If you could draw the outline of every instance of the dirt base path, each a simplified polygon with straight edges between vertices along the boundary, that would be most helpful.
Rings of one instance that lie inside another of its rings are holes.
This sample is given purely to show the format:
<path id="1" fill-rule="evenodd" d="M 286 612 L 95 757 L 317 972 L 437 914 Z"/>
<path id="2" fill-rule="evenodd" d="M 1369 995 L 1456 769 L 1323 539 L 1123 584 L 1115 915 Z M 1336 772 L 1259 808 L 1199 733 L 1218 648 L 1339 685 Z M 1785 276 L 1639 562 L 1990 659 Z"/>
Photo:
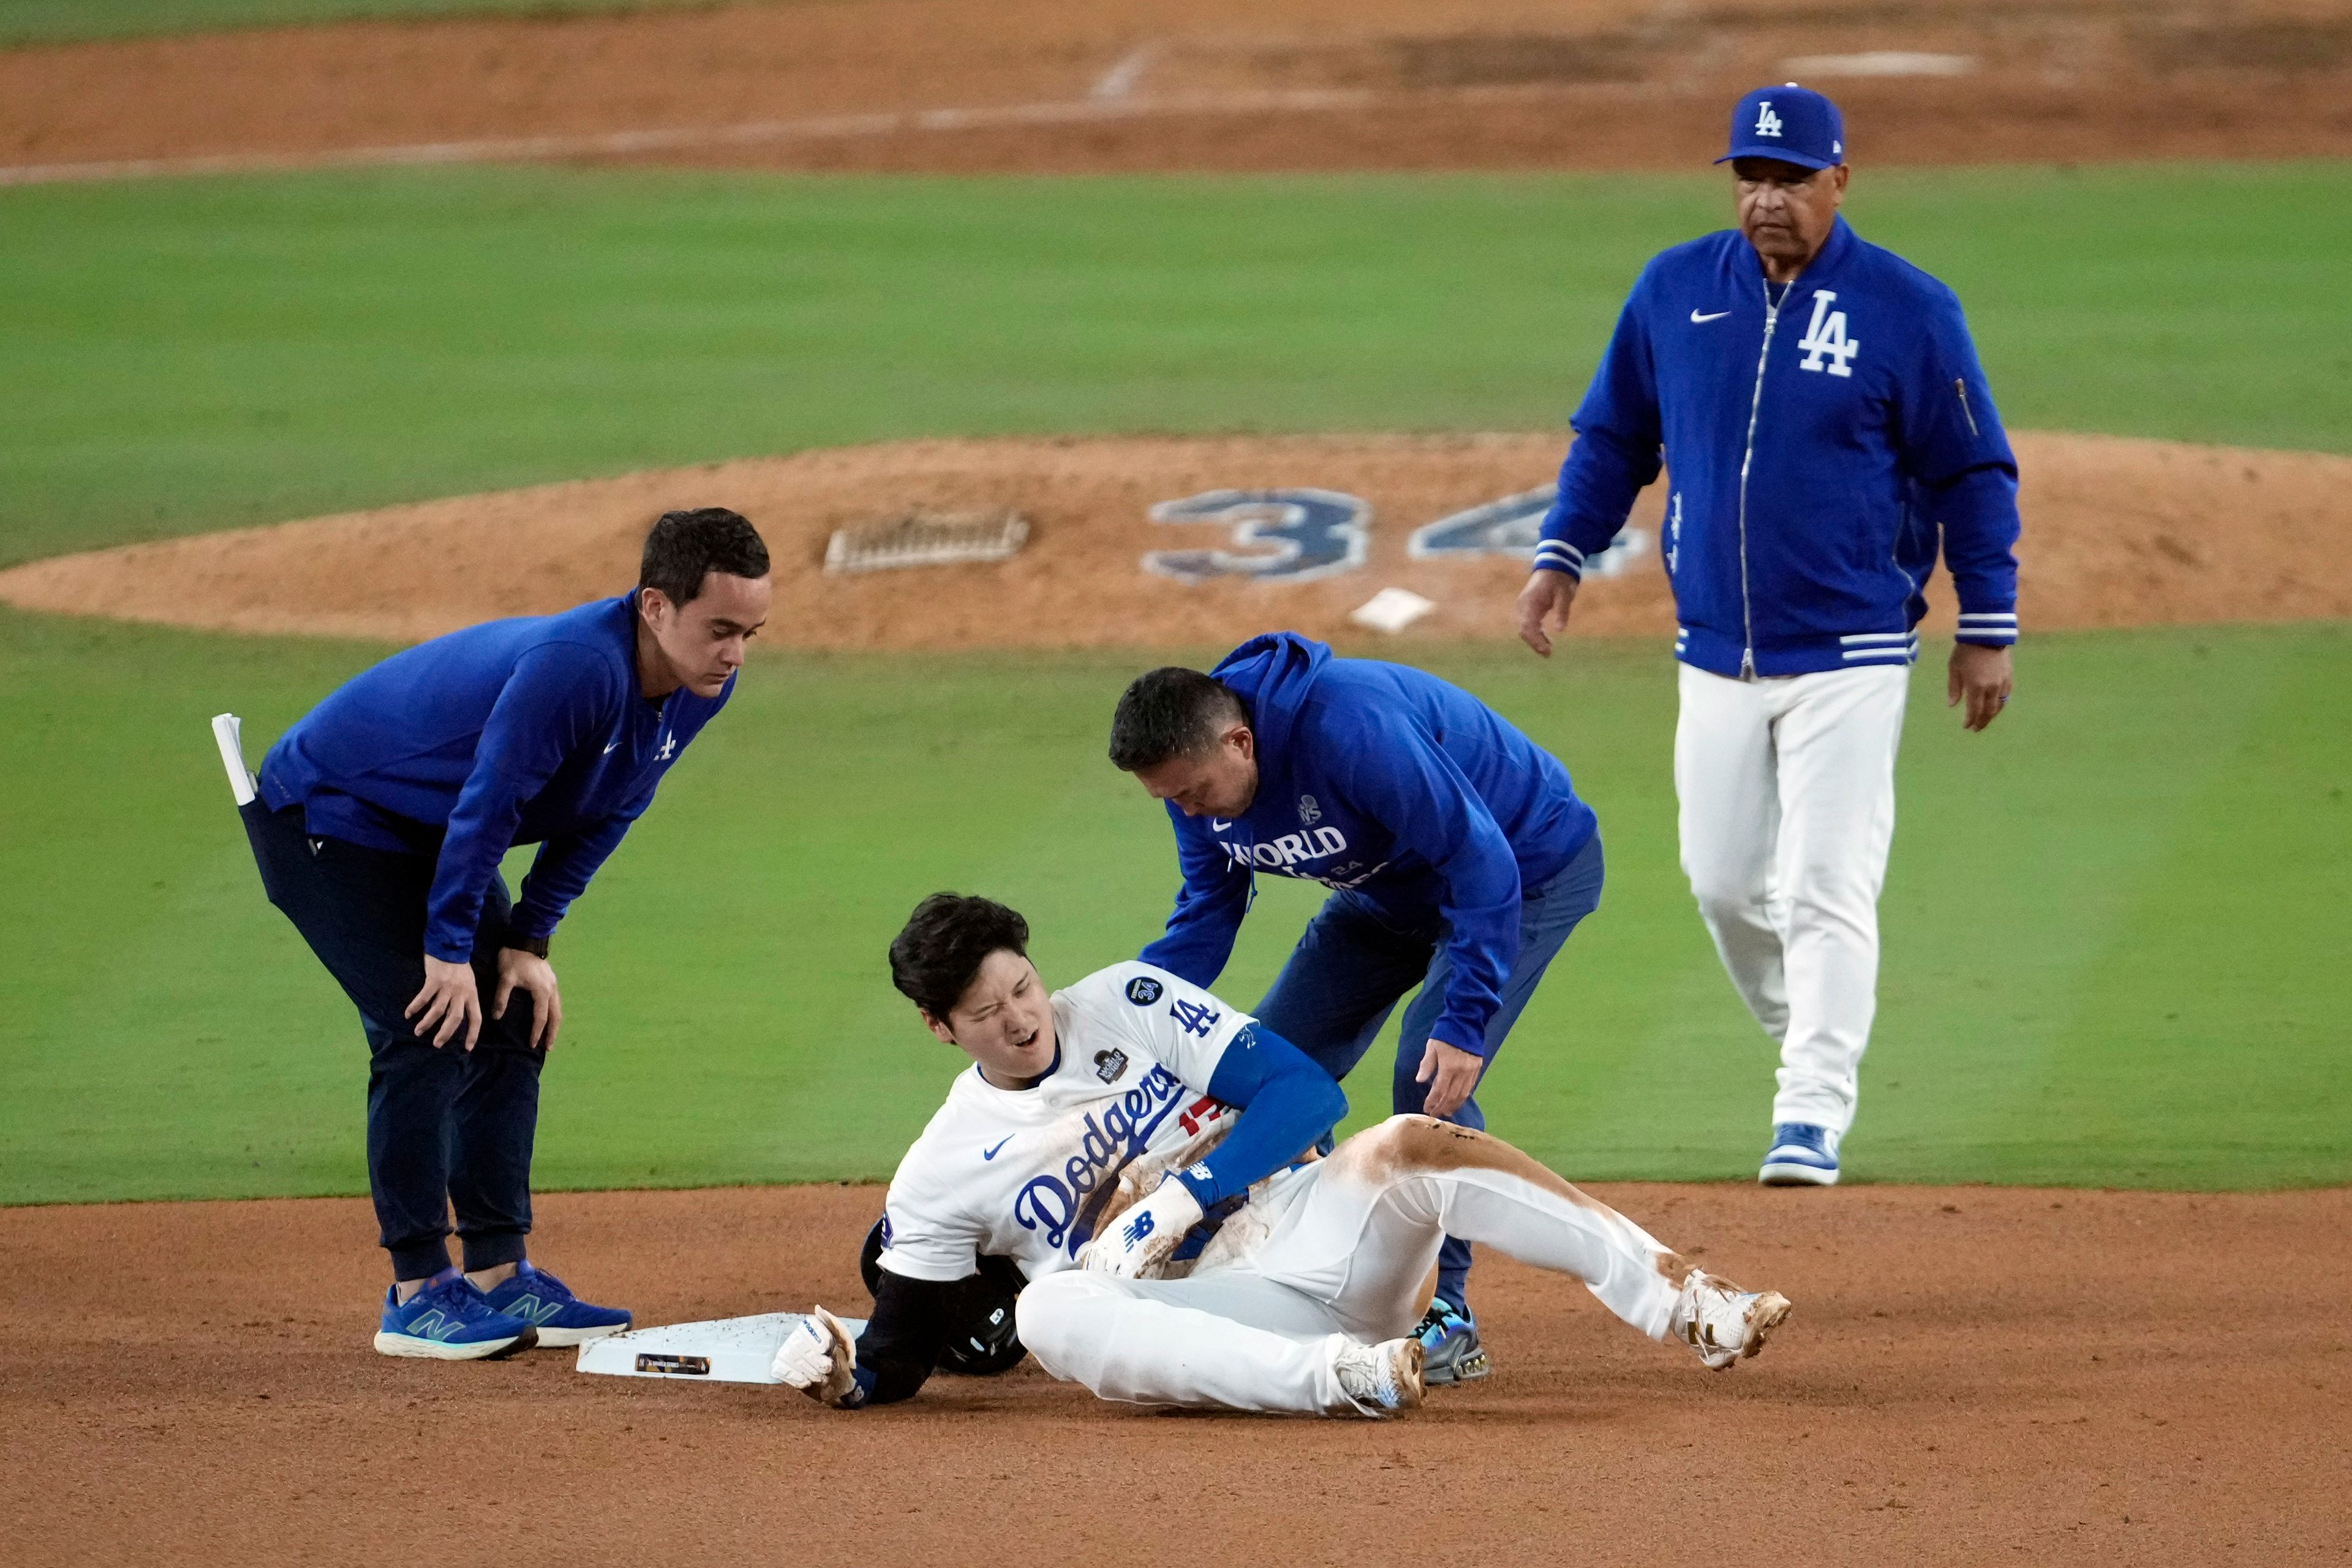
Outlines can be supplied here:
<path id="1" fill-rule="evenodd" d="M 1728 0 L 1710 5 L 1555 0 L 837 0 L 592 17 L 367 23 L 0 51 L 0 179 L 73 175 L 84 164 L 214 156 L 248 166 L 404 147 L 406 158 L 625 156 L 809 169 L 1024 171 L 1525 167 L 1700 169 L 1719 147 L 1726 106 L 1756 83 L 1801 77 L 1840 96 L 1862 164 L 2344 155 L 2352 152 L 2352 19 L 2322 0 L 1952 1 L 1932 5 Z"/>
<path id="2" fill-rule="evenodd" d="M 721 503 L 746 512 L 771 541 L 780 589 L 767 641 L 803 648 L 1168 647 L 1229 642 L 1278 626 L 1361 640 L 1346 617 L 1381 586 L 1406 586 L 1438 605 L 1402 639 L 1509 637 L 1523 557 L 1410 553 L 1409 538 L 1427 524 L 1549 481 L 1562 437 L 1506 436 L 919 442 L 839 449 L 394 507 L 373 512 L 151 543 L 35 563 L 0 574 L 0 601 L 22 607 L 256 633 L 310 633 L 415 640 L 497 616 L 552 612 L 631 584 L 646 524 L 666 508 Z M 2025 479 L 2021 621 L 2030 633 L 2051 628 L 2352 616 L 2352 458 L 2026 432 L 2016 438 Z M 1363 565 L 1307 580 L 1221 577 L 1188 585 L 1144 570 L 1148 552 L 1234 550 L 1232 522 L 1155 523 L 1154 506 L 1223 488 L 1340 491 L 1367 502 Z M 1010 563 L 828 575 L 820 566 L 832 531 L 905 513 L 1017 510 L 1035 531 Z M 1580 634 L 1672 634 L 1670 587 L 1659 563 L 1663 499 L 1653 486 L 1633 514 L 1647 548 L 1616 576 L 1591 578 L 1574 612 Z M 1955 607 L 1946 577 L 1931 585 L 1930 630 L 1948 630 Z"/>
<path id="3" fill-rule="evenodd" d="M 389 1361 L 368 1349 L 379 1269 L 366 1204 L 351 1200 L 0 1210 L 0 1523 L 17 1563 L 429 1561 L 453 1554 L 507 1564 L 1129 1563 L 1215 1559 L 1303 1565 L 1805 1561 L 1809 1565 L 2032 1563 L 2316 1563 L 2352 1551 L 2352 1425 L 2342 1417 L 2352 1385 L 2352 1260 L 2326 1240 L 2352 1229 L 2352 1191 L 2218 1196 L 1965 1188 L 1775 1192 L 1746 1187 L 1612 1185 L 1595 1190 L 1714 1268 L 1790 1293 L 1798 1313 L 1765 1355 L 1720 1376 L 1622 1329 L 1579 1289 L 1497 1258 L 1484 1265 L 1481 1307 L 1499 1372 L 1391 1424 L 1160 1414 L 1101 1404 L 1026 1365 L 1000 1380 L 940 1380 L 907 1406 L 843 1416 L 782 1389 L 682 1386 L 576 1375 L 568 1352 L 473 1367 Z M 656 1322 L 826 1303 L 864 1309 L 853 1260 L 879 1191 L 828 1186 L 547 1197 L 535 1245 L 557 1268 Z"/>

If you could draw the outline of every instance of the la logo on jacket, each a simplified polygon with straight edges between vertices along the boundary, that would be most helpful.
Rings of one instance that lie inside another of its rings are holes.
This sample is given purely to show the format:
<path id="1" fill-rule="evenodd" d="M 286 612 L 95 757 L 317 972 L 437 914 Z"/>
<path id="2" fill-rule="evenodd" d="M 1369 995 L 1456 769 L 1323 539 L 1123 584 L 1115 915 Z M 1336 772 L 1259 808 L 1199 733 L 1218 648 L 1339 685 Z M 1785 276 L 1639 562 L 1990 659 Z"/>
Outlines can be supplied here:
<path id="1" fill-rule="evenodd" d="M 1848 338 L 1846 312 L 1828 310 L 1838 295 L 1825 289 L 1815 293 L 1814 309 L 1806 336 L 1797 345 L 1807 353 L 1799 368 L 1808 371 L 1827 373 L 1837 377 L 1852 377 L 1850 362 L 1862 346 L 1858 339 Z"/>

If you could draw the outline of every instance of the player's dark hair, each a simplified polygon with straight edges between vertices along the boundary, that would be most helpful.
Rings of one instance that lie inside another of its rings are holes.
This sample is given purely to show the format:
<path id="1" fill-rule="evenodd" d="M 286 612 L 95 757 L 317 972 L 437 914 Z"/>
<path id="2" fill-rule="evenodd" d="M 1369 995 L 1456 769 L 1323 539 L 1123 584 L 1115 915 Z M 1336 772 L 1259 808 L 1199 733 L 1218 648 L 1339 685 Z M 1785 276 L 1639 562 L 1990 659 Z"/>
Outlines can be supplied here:
<path id="1" fill-rule="evenodd" d="M 1181 667 L 1162 667 L 1136 679 L 1123 693 L 1113 715 L 1108 754 L 1117 768 L 1129 773 L 1157 766 L 1174 757 L 1192 758 L 1206 754 L 1224 729 L 1234 722 L 1250 723 L 1249 707 L 1238 694 L 1209 675 Z"/>
<path id="2" fill-rule="evenodd" d="M 889 947 L 889 959 L 893 985 L 931 1017 L 945 1021 L 990 954 L 1003 949 L 1025 957 L 1030 928 L 1022 914 L 986 898 L 940 892 L 923 899 Z"/>
<path id="3" fill-rule="evenodd" d="M 748 578 L 762 577 L 770 572 L 770 557 L 763 541 L 747 519 L 731 510 L 711 507 L 668 511 L 658 518 L 646 538 L 641 561 L 640 587 L 658 589 L 675 606 L 683 606 L 698 595 L 709 571 Z"/>

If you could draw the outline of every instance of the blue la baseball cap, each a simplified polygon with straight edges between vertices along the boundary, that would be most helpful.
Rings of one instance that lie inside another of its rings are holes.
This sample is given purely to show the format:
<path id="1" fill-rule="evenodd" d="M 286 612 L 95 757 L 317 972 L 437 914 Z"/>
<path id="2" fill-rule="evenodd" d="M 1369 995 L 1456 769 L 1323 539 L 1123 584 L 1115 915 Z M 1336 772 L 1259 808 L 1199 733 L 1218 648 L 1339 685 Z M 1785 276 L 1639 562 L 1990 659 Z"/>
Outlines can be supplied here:
<path id="1" fill-rule="evenodd" d="M 1845 162 L 1843 120 L 1838 107 L 1824 95 L 1791 83 L 1752 90 L 1740 99 L 1731 116 L 1728 153 L 1715 161 L 1719 163 L 1745 157 L 1770 158 L 1814 169 L 1832 168 Z"/>

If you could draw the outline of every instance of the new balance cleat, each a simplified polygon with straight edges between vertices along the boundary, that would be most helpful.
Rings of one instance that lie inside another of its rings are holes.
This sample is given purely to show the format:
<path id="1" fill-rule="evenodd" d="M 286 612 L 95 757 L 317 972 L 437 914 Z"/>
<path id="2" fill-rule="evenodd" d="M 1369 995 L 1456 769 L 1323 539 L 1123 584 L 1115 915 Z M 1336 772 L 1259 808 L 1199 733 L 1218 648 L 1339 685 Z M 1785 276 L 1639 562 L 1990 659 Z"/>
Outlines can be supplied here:
<path id="1" fill-rule="evenodd" d="M 498 1359 L 531 1347 L 540 1338 L 533 1324 L 494 1310 L 483 1295 L 454 1267 L 436 1275 L 404 1303 L 395 1300 L 396 1290 L 388 1290 L 374 1347 L 380 1353 L 396 1357 L 455 1360 Z"/>
<path id="2" fill-rule="evenodd" d="M 568 1347 L 628 1330 L 634 1319 L 627 1310 L 596 1306 L 581 1300 L 556 1276 L 536 1268 L 528 1260 L 520 1263 L 515 1274 L 485 1295 L 491 1308 L 535 1326 L 538 1345 L 549 1348 Z"/>
<path id="3" fill-rule="evenodd" d="M 1413 1333 L 1423 1348 L 1423 1383 L 1430 1387 L 1485 1379 L 1491 1372 L 1490 1357 L 1483 1349 L 1474 1320 L 1443 1298 L 1435 1298 Z"/>
<path id="4" fill-rule="evenodd" d="M 1423 1402 L 1423 1345 L 1418 1338 L 1409 1337 L 1370 1345 L 1350 1341 L 1345 1343 L 1334 1358 L 1334 1372 L 1344 1392 L 1360 1406 L 1375 1415 L 1413 1409 Z"/>
<path id="5" fill-rule="evenodd" d="M 1834 1185 L 1839 1178 L 1838 1135 L 1824 1127 L 1808 1123 L 1791 1122 L 1775 1124 L 1772 1142 L 1759 1170 L 1759 1182 L 1769 1185 Z"/>
<path id="6" fill-rule="evenodd" d="M 1777 1292 L 1744 1292 L 1729 1282 L 1694 1269 L 1685 1277 L 1670 1318 L 1670 1331 L 1681 1338 L 1710 1370 L 1725 1370 L 1739 1360 L 1758 1354 L 1771 1332 L 1790 1315 L 1793 1304 Z"/>

